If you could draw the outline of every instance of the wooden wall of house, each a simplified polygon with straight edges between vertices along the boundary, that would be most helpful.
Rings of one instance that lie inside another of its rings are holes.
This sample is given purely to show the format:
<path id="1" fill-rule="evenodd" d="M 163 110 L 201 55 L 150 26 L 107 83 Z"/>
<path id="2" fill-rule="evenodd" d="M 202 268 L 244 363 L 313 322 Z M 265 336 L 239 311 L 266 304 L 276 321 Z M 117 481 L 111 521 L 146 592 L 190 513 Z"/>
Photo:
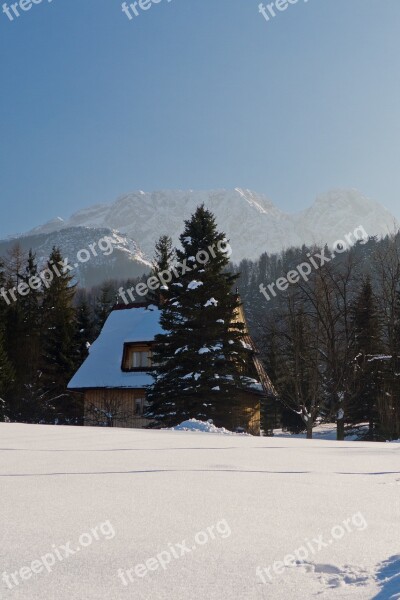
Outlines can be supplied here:
<path id="1" fill-rule="evenodd" d="M 142 428 L 148 425 L 151 421 L 135 414 L 135 403 L 136 399 L 144 398 L 145 394 L 144 390 L 136 389 L 93 389 L 84 391 L 84 409 L 85 425 L 97 425 L 93 420 L 93 410 L 91 410 L 94 406 L 105 412 L 109 407 L 118 406 L 117 411 L 122 418 L 115 420 L 114 427 L 131 428 Z"/>
<path id="2" fill-rule="evenodd" d="M 144 390 L 125 389 L 120 390 L 112 389 L 91 389 L 84 392 L 84 413 L 86 425 L 97 425 L 91 418 L 93 411 L 89 409 L 95 406 L 101 410 L 106 411 L 117 402 L 119 407 L 119 412 L 126 412 L 125 418 L 115 420 L 114 427 L 131 428 L 142 428 L 148 425 L 150 421 L 134 414 L 135 410 L 135 399 L 144 398 Z M 254 394 L 243 391 L 238 398 L 238 402 L 239 406 L 235 409 L 231 418 L 233 422 L 229 423 L 224 419 L 224 423 L 215 423 L 218 425 L 233 430 L 239 427 L 243 428 L 249 433 L 256 435 L 260 435 L 260 397 Z"/>
<path id="3" fill-rule="evenodd" d="M 244 391 L 239 394 L 238 399 L 240 403 L 240 407 L 235 410 L 233 416 L 234 422 L 232 428 L 243 427 L 248 433 L 252 433 L 254 435 L 260 435 L 260 421 L 261 415 L 260 413 L 261 409 L 260 396 Z"/>

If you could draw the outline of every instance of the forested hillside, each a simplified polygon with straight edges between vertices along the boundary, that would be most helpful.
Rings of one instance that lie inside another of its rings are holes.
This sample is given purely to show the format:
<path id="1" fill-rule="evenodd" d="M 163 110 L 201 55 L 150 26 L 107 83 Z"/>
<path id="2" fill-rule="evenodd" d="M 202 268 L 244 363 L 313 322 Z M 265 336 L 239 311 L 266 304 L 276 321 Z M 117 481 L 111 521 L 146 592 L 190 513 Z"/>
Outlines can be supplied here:
<path id="1" fill-rule="evenodd" d="M 241 272 L 240 291 L 253 333 L 256 337 L 268 371 L 279 392 L 280 402 L 275 406 L 267 405 L 264 415 L 264 429 L 271 430 L 283 417 L 283 423 L 295 430 L 307 428 L 310 437 L 313 424 L 320 418 L 337 422 L 339 439 L 343 439 L 344 425 L 368 423 L 368 439 L 400 438 L 400 234 L 379 241 L 374 238 L 356 243 L 352 248 L 331 258 L 329 249 L 310 248 L 290 249 L 279 255 L 262 255 L 258 262 L 244 261 L 237 268 Z M 319 259 L 308 275 L 291 285 L 267 299 L 262 291 L 270 283 L 275 281 L 320 255 L 326 257 L 323 265 Z"/>
<path id="2" fill-rule="evenodd" d="M 372 440 L 395 439 L 400 437 L 400 234 L 380 240 L 359 241 L 352 248 L 317 266 L 305 277 L 268 297 L 261 291 L 316 255 L 330 256 L 329 250 L 312 247 L 293 248 L 276 255 L 263 254 L 258 261 L 245 260 L 232 269 L 240 274 L 238 286 L 252 333 L 257 342 L 261 356 L 280 398 L 265 404 L 263 412 L 263 426 L 266 433 L 282 425 L 293 431 L 306 430 L 311 437 L 313 425 L 321 419 L 337 423 L 339 439 L 343 439 L 345 427 L 368 424 L 367 437 Z M 14 421 L 82 424 L 82 410 L 78 399 L 66 390 L 66 383 L 87 355 L 88 347 L 95 339 L 114 304 L 122 301 L 118 290 L 134 287 L 147 277 L 107 281 L 103 285 L 87 289 L 74 285 L 70 275 L 65 273 L 25 295 L 18 295 L 16 302 L 0 296 L 0 419 Z M 24 252 L 17 246 L 1 260 L 0 289 L 6 291 L 37 274 L 36 256 Z M 49 259 L 49 264 L 63 260 L 55 247 Z M 138 297 L 137 301 L 143 302 L 147 297 Z"/>

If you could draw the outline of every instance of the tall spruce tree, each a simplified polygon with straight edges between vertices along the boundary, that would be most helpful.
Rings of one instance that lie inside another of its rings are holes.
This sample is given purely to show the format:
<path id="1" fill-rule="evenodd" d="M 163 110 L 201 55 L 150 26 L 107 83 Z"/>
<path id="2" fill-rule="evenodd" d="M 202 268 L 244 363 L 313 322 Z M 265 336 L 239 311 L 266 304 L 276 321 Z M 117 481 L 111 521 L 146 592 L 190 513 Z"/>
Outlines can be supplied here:
<path id="1" fill-rule="evenodd" d="M 43 397 L 49 410 L 48 419 L 54 422 L 73 422 L 78 416 L 78 408 L 75 403 L 74 396 L 67 391 L 66 386 L 76 367 L 76 329 L 75 310 L 73 304 L 75 289 L 73 278 L 65 268 L 59 268 L 63 259 L 59 249 L 54 246 L 46 266 L 52 273 L 57 266 L 60 275 L 54 274 L 54 278 L 45 286 L 43 301 L 43 320 L 45 331 L 45 335 L 43 347 L 43 375 L 42 379 L 43 391 Z"/>
<path id="2" fill-rule="evenodd" d="M 117 296 L 114 283 L 111 281 L 107 281 L 102 284 L 100 289 L 98 298 L 96 300 L 94 312 L 96 329 L 95 333 L 98 335 L 103 327 L 104 324 L 112 310 L 117 300 Z"/>
<path id="3" fill-rule="evenodd" d="M 12 386 L 15 377 L 13 368 L 8 358 L 5 346 L 3 332 L 0 327 L 0 421 L 4 421 L 6 417 L 10 417 L 9 404 L 7 397 L 7 393 Z"/>
<path id="4" fill-rule="evenodd" d="M 168 235 L 162 235 L 157 242 L 155 248 L 155 257 L 154 255 L 152 274 L 155 276 L 165 273 L 170 272 L 170 270 L 175 258 L 175 251 L 173 247 L 172 240 Z M 149 293 L 149 301 L 158 305 L 167 300 L 168 294 L 168 290 L 166 285 L 163 285 L 156 290 Z M 168 281 L 169 277 L 165 274 L 164 281 Z"/>
<path id="5" fill-rule="evenodd" d="M 19 304 L 23 317 L 23 325 L 19 342 L 24 359 L 24 369 L 18 374 L 19 392 L 19 401 L 22 420 L 30 422 L 39 422 L 43 418 L 40 398 L 41 394 L 40 371 L 42 339 L 42 286 L 39 278 L 35 254 L 30 250 L 27 258 L 26 265 L 22 272 L 21 279 L 27 286 L 29 281 L 33 281 L 37 284 L 29 288 L 29 293 L 19 298 Z"/>
<path id="6" fill-rule="evenodd" d="M 214 216 L 201 205 L 189 221 L 185 221 L 184 231 L 180 237 L 182 249 L 177 251 L 178 262 L 175 266 L 176 277 L 171 281 L 168 301 L 162 306 L 160 322 L 165 333 L 157 336 L 154 357 L 156 368 L 154 375 L 155 380 L 148 393 L 149 408 L 146 416 L 164 426 L 172 426 L 188 418 L 204 420 L 212 419 L 217 425 L 232 428 L 238 425 L 239 396 L 250 360 L 248 351 L 242 343 L 244 324 L 235 321 L 235 315 L 240 306 L 238 296 L 231 291 L 238 276 L 227 272 L 229 261 L 226 250 L 227 246 L 224 233 L 218 232 Z"/>
<path id="7" fill-rule="evenodd" d="M 88 356 L 90 344 L 92 343 L 95 338 L 95 327 L 92 312 L 86 297 L 82 293 L 76 307 L 76 340 L 77 362 L 77 368 L 81 365 Z"/>
<path id="8" fill-rule="evenodd" d="M 368 422 L 369 426 L 368 439 L 374 439 L 378 415 L 377 410 L 378 400 L 381 393 L 383 376 L 381 355 L 382 351 L 382 346 L 379 314 L 370 278 L 367 276 L 357 297 L 352 311 L 354 340 L 354 366 L 353 391 L 350 403 L 350 413 L 353 423 Z"/>
<path id="9" fill-rule="evenodd" d="M 14 382 L 14 378 L 15 374 L 10 362 L 6 351 L 6 347 L 4 335 L 6 324 L 6 320 L 8 309 L 7 305 L 4 299 L 0 297 L 0 421 L 4 421 L 6 417 L 10 417 L 10 412 L 9 399 L 7 394 Z M 5 289 L 4 265 L 0 260 L 0 289 Z"/>
<path id="10" fill-rule="evenodd" d="M 7 354 L 15 375 L 13 384 L 8 392 L 9 415 L 12 420 L 24 421 L 28 421 L 28 417 L 25 413 L 21 398 L 23 390 L 23 382 L 25 375 L 27 364 L 26 358 L 24 352 L 24 338 L 26 331 L 26 324 L 22 300 L 23 296 L 17 293 L 17 288 L 23 281 L 23 277 L 26 261 L 26 256 L 19 244 L 15 244 L 10 250 L 7 255 L 5 262 L 5 286 L 9 291 L 9 298 L 13 298 L 10 303 L 6 312 L 6 317 L 4 333 L 4 339 L 7 350 Z"/>

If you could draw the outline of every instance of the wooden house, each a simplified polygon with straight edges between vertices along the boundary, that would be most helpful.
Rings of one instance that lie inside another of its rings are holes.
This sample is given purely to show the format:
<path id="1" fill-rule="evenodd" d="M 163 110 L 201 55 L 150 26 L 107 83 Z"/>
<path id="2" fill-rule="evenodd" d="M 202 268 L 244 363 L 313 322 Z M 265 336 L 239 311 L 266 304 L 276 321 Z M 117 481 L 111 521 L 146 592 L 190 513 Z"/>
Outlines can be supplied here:
<path id="1" fill-rule="evenodd" d="M 83 394 L 85 425 L 104 425 L 120 427 L 142 428 L 150 423 L 143 416 L 146 405 L 146 387 L 152 383 L 152 352 L 155 336 L 162 331 L 159 321 L 160 311 L 155 305 L 116 306 L 109 316 L 99 336 L 92 346 L 88 357 L 69 383 L 67 388 Z M 243 310 L 241 307 L 234 318 L 246 324 L 242 343 L 248 349 L 251 356 L 250 372 L 246 373 L 246 387 L 240 394 L 240 407 L 224 426 L 230 429 L 249 432 L 259 436 L 260 430 L 260 414 L 261 402 L 276 394 L 274 388 L 259 359 L 257 351 L 248 331 Z"/>

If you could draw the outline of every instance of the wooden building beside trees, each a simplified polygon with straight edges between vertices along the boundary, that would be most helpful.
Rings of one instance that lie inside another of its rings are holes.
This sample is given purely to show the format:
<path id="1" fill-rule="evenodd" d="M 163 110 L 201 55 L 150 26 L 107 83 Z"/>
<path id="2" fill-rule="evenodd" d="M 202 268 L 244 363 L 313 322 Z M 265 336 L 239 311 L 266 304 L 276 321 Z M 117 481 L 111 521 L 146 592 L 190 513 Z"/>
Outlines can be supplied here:
<path id="1" fill-rule="evenodd" d="M 82 393 L 84 401 L 84 419 L 86 425 L 142 428 L 151 425 L 151 420 L 145 417 L 148 408 L 147 389 L 153 382 L 155 337 L 162 332 L 160 321 L 160 309 L 152 304 L 117 305 L 109 316 L 98 338 L 91 347 L 87 358 L 69 383 L 68 389 Z M 217 424 L 232 430 L 245 431 L 256 435 L 260 434 L 260 416 L 261 404 L 275 391 L 258 357 L 257 352 L 246 326 L 243 337 L 243 345 L 249 356 L 251 367 L 248 372 L 243 374 L 245 384 L 239 394 L 236 410 L 222 422 Z M 242 306 L 237 312 L 235 320 L 246 323 Z"/>
<path id="2" fill-rule="evenodd" d="M 256 348 L 250 337 L 239 295 L 232 292 L 239 276 L 228 269 L 231 249 L 224 234 L 218 231 L 214 216 L 202 204 L 185 224 L 180 240 L 180 249 L 173 250 L 170 238 L 163 236 L 157 245 L 152 280 L 165 282 L 152 297 L 153 304 L 118 308 L 112 312 L 86 360 L 70 383 L 68 388 L 84 392 L 85 423 L 136 427 L 170 427 L 192 418 L 204 421 L 212 420 L 215 425 L 234 431 L 243 431 L 260 435 L 261 404 L 274 394 L 274 389 L 257 356 Z"/>

